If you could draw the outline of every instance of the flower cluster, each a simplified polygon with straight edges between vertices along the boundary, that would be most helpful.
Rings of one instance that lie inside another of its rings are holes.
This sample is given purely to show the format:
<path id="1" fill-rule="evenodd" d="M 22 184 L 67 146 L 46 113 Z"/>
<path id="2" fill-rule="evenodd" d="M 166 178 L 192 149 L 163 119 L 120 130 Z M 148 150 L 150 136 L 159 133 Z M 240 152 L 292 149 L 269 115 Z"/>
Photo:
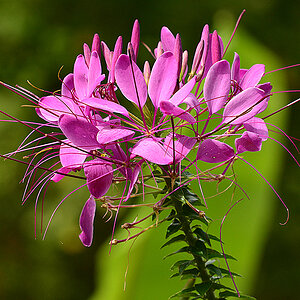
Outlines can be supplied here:
<path id="1" fill-rule="evenodd" d="M 90 195 L 83 208 L 80 218 L 80 238 L 84 246 L 90 246 L 93 238 L 93 225 L 96 208 L 96 200 L 104 198 L 114 181 L 125 182 L 124 191 L 120 200 L 124 202 L 130 198 L 136 185 L 143 184 L 143 168 L 153 170 L 153 166 L 159 166 L 165 177 L 170 179 L 173 188 L 176 179 L 192 166 L 197 169 L 197 175 L 191 180 L 222 180 L 230 166 L 238 159 L 240 154 L 247 151 L 261 151 L 262 143 L 268 139 L 268 128 L 261 114 L 267 108 L 271 95 L 272 85 L 268 82 L 264 82 L 265 68 L 264 64 L 256 64 L 248 69 L 240 68 L 240 56 L 235 53 L 232 63 L 223 58 L 226 52 L 221 38 L 216 31 L 210 33 L 208 25 L 204 26 L 201 37 L 193 57 L 191 66 L 188 65 L 188 51 L 183 49 L 180 34 L 175 35 L 166 27 L 162 28 L 159 42 L 153 51 L 147 46 L 150 59 L 141 64 L 138 59 L 140 43 L 140 28 L 136 20 L 125 53 L 122 37 L 117 38 L 113 51 L 95 34 L 91 48 L 84 43 L 83 54 L 78 55 L 75 61 L 73 72 L 63 78 L 60 92 L 40 98 L 27 91 L 5 85 L 14 91 L 21 94 L 34 104 L 38 116 L 47 122 L 41 124 L 23 123 L 43 136 L 28 143 L 23 142 L 15 153 L 34 149 L 33 144 L 39 151 L 33 154 L 24 177 L 36 181 L 27 192 L 24 202 L 38 186 L 42 188 L 50 181 L 57 182 L 62 180 L 67 176 L 77 176 L 75 172 L 82 171 Z M 198 161 L 225 167 L 224 171 L 218 175 L 199 169 Z M 37 180 L 33 174 L 39 168 L 45 172 Z M 106 66 L 107 72 L 103 72 L 101 64 L 101 55 Z M 51 143 L 39 144 L 45 138 L 52 138 Z M 43 165 L 55 160 L 50 169 Z M 51 128 L 52 132 L 47 134 L 45 128 Z M 43 155 L 36 163 L 37 155 Z"/>

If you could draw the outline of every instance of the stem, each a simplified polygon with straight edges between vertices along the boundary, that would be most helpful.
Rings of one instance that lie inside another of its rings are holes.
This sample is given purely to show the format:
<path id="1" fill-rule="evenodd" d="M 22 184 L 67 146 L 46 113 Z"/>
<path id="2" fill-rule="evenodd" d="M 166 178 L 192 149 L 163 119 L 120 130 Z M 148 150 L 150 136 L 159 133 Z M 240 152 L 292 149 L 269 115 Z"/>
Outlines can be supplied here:
<path id="1" fill-rule="evenodd" d="M 175 209 L 177 213 L 177 218 L 178 218 L 182 225 L 182 231 L 184 232 L 186 239 L 187 244 L 191 247 L 195 247 L 197 240 L 192 231 L 190 226 L 190 222 L 183 212 L 181 203 L 177 200 L 173 198 L 173 202 Z M 200 255 L 193 254 L 191 253 L 193 256 L 197 265 L 198 271 L 199 269 L 200 276 L 203 282 L 211 282 L 210 277 L 206 270 L 205 263 Z M 217 299 L 214 294 L 214 292 L 212 288 L 210 288 L 206 293 L 205 297 L 209 300 L 213 300 Z"/>

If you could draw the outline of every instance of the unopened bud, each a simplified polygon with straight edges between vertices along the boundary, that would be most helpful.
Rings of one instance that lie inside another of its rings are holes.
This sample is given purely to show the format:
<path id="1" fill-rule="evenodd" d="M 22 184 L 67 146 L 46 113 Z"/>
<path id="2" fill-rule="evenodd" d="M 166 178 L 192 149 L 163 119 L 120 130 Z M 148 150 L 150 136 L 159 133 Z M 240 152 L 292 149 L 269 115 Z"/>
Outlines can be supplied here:
<path id="1" fill-rule="evenodd" d="M 212 64 L 213 64 L 222 59 L 222 56 L 220 44 L 219 37 L 216 30 L 215 30 L 212 35 L 211 44 L 211 50 Z"/>
<path id="2" fill-rule="evenodd" d="M 163 50 L 161 41 L 159 41 L 156 49 L 154 50 L 156 50 L 155 53 L 156 58 L 157 58 L 163 54 Z"/>
<path id="3" fill-rule="evenodd" d="M 132 42 L 129 42 L 127 48 L 127 53 L 130 58 L 132 61 L 136 61 L 136 59 L 133 47 L 131 43 Z"/>
<path id="4" fill-rule="evenodd" d="M 143 73 L 146 84 L 148 85 L 150 77 L 151 72 L 150 65 L 148 61 L 145 61 L 144 66 Z"/>
<path id="5" fill-rule="evenodd" d="M 139 48 L 140 38 L 140 28 L 138 20 L 135 20 L 132 31 L 131 39 L 131 43 L 133 48 L 133 53 L 134 51 L 135 58 L 137 58 Z"/>
<path id="6" fill-rule="evenodd" d="M 92 48 L 91 52 L 96 51 L 98 54 L 100 59 L 101 53 L 100 49 L 101 45 L 99 36 L 96 32 L 96 34 L 94 34 L 92 45 Z"/>
<path id="7" fill-rule="evenodd" d="M 182 62 L 182 47 L 181 38 L 179 34 L 176 35 L 176 36 L 174 48 L 174 55 L 178 63 L 178 76 L 180 75 Z"/>
<path id="8" fill-rule="evenodd" d="M 89 46 L 85 43 L 84 42 L 83 47 L 84 57 L 87 65 L 88 65 L 89 67 L 91 54 Z"/>
<path id="9" fill-rule="evenodd" d="M 188 52 L 186 49 L 183 53 L 182 58 L 182 63 L 181 70 L 179 78 L 179 81 L 182 81 L 184 75 L 187 68 L 188 58 Z"/>
<path id="10" fill-rule="evenodd" d="M 192 73 L 196 73 L 200 64 L 203 55 L 204 47 L 204 42 L 202 39 L 198 44 L 195 52 L 193 62 L 191 71 Z"/>

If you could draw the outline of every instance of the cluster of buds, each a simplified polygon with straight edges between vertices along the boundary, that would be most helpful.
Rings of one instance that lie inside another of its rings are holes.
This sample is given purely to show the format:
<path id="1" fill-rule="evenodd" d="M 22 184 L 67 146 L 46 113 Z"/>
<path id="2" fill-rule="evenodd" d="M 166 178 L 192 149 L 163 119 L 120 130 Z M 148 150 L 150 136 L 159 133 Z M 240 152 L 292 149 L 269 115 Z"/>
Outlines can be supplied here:
<path id="1" fill-rule="evenodd" d="M 267 116 L 261 116 L 267 107 L 271 96 L 272 85 L 268 82 L 262 83 L 265 73 L 265 66 L 257 63 L 248 69 L 240 68 L 240 56 L 236 52 L 231 63 L 223 58 L 226 52 L 221 38 L 216 31 L 210 33 L 208 25 L 204 26 L 190 69 L 188 65 L 188 52 L 183 50 L 180 35 L 174 36 L 166 26 L 162 28 L 159 42 L 154 50 L 147 46 L 151 59 L 143 63 L 143 69 L 138 66 L 138 55 L 140 43 L 140 29 L 138 21 L 135 21 L 130 41 L 125 52 L 122 37 L 117 38 L 113 51 L 95 34 L 91 49 L 85 43 L 83 47 L 83 54 L 78 55 L 75 61 L 73 72 L 63 78 L 60 92 L 40 98 L 22 89 L 3 85 L 22 95 L 36 107 L 36 114 L 46 122 L 42 123 L 33 123 L 20 121 L 42 136 L 27 143 L 28 137 L 13 154 L 34 149 L 39 151 L 29 155 L 30 160 L 24 178 L 35 181 L 25 194 L 24 201 L 38 188 L 43 189 L 50 181 L 55 182 L 63 180 L 65 176 L 82 177 L 90 193 L 80 216 L 80 239 L 84 246 L 90 246 L 93 239 L 93 226 L 96 208 L 96 199 L 109 199 L 107 193 L 114 181 L 125 182 L 124 190 L 120 198 L 121 202 L 126 202 L 131 196 L 137 184 L 143 185 L 143 168 L 149 169 L 154 179 L 153 167 L 159 166 L 165 178 L 169 178 L 173 186 L 176 179 L 191 166 L 197 169 L 197 175 L 190 180 L 223 180 L 228 169 L 246 151 L 261 151 L 262 143 L 269 138 L 267 125 L 264 120 Z M 224 165 L 224 171 L 217 175 L 199 168 L 197 161 L 214 164 L 208 171 Z M 101 55 L 106 65 L 107 75 L 102 74 Z M 34 175 L 39 168 L 45 172 L 37 179 Z M 52 142 L 41 144 L 44 138 L 51 138 Z M 82 171 L 83 176 L 76 176 L 77 171 Z M 45 166 L 51 161 L 51 168 Z"/>

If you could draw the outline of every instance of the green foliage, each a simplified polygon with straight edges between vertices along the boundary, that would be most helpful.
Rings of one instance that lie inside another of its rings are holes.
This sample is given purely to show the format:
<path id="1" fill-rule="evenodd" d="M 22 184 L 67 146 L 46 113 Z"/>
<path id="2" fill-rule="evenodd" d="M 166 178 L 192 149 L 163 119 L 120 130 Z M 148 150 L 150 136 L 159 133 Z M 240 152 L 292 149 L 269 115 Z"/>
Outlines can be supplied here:
<path id="1" fill-rule="evenodd" d="M 168 254 L 165 258 L 178 254 L 187 254 L 193 258 L 191 259 L 178 260 L 172 265 L 171 270 L 176 272 L 170 278 L 178 277 L 182 280 L 188 280 L 185 288 L 171 296 L 170 299 L 174 298 L 189 299 L 226 299 L 230 297 L 236 297 L 238 294 L 230 287 L 220 283 L 223 278 L 228 277 L 234 278 L 240 275 L 220 266 L 222 260 L 224 260 L 224 254 L 214 249 L 211 240 L 216 241 L 220 244 L 221 242 L 219 238 L 213 235 L 207 234 L 208 217 L 202 212 L 193 206 L 201 204 L 200 199 L 192 192 L 188 186 L 185 186 L 177 190 L 170 197 L 170 203 L 174 208 L 170 215 L 172 220 L 167 229 L 166 236 L 167 242 L 165 242 L 161 248 L 171 245 L 178 242 L 185 243 L 186 245 Z M 237 260 L 232 256 L 225 253 L 226 259 Z M 173 234 L 181 232 L 175 236 L 170 238 Z M 244 295 L 243 298 L 254 299 Z M 219 291 L 219 297 L 215 295 Z M 195 224 L 191 225 L 192 222 L 198 222 Z"/>

